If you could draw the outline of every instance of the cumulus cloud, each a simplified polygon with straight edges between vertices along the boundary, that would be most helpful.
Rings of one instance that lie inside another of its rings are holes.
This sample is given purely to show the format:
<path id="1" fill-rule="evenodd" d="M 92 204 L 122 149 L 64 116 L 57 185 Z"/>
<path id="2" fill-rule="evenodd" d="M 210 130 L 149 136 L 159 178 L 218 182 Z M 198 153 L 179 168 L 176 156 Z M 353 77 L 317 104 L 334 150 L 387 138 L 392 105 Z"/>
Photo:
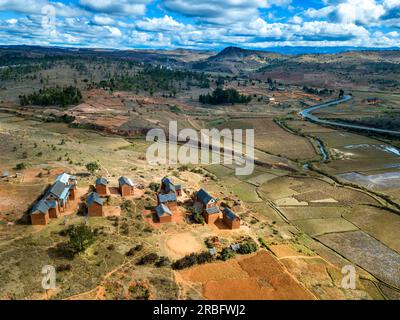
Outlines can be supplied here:
<path id="1" fill-rule="evenodd" d="M 159 18 L 146 18 L 143 20 L 136 23 L 137 27 L 142 30 L 151 31 L 165 31 L 182 30 L 186 26 L 182 23 L 180 23 L 175 20 L 171 17 L 167 15 L 163 16 L 165 17 Z"/>
<path id="2" fill-rule="evenodd" d="M 124 14 L 133 15 L 144 15 L 146 11 L 146 5 L 152 0 L 137 0 L 133 1 L 127 0 L 117 0 L 119 1 L 111 0 L 80 0 L 80 4 L 83 8 L 99 13 L 103 13 L 119 15 L 126 15 Z"/>

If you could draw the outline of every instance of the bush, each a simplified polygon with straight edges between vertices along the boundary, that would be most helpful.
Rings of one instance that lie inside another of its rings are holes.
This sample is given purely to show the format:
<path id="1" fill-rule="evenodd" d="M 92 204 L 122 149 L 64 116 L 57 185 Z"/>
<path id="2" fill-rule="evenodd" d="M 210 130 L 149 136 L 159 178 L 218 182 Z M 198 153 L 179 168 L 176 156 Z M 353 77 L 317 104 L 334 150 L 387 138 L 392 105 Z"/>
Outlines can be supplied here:
<path id="1" fill-rule="evenodd" d="M 82 225 L 76 226 L 72 226 L 67 232 L 67 233 L 69 237 L 69 246 L 73 252 L 75 254 L 83 252 L 91 245 L 94 243 L 95 239 L 95 235 L 91 228 L 83 224 Z"/>
<path id="2" fill-rule="evenodd" d="M 235 252 L 231 249 L 229 248 L 225 248 L 221 251 L 220 258 L 221 260 L 225 261 L 230 259 L 234 257 L 235 256 Z"/>
<path id="3" fill-rule="evenodd" d="M 156 192 L 160 189 L 160 185 L 159 183 L 151 182 L 149 185 L 149 189 L 155 192 Z"/>
<path id="4" fill-rule="evenodd" d="M 254 252 L 258 250 L 258 245 L 253 241 L 255 240 L 250 239 L 240 244 L 240 248 L 238 249 L 238 253 L 243 254 L 249 254 Z"/>
<path id="5" fill-rule="evenodd" d="M 17 170 L 25 170 L 27 167 L 28 166 L 24 163 L 18 163 L 15 167 L 14 169 Z"/>
<path id="6" fill-rule="evenodd" d="M 193 214 L 193 218 L 195 222 L 199 224 L 203 224 L 203 225 L 205 224 L 205 220 L 203 216 L 200 212 L 194 212 Z"/>
<path id="7" fill-rule="evenodd" d="M 265 249 L 269 249 L 269 247 L 267 243 L 263 238 L 260 238 L 258 239 L 261 244 L 261 246 L 265 248 Z"/>
<path id="8" fill-rule="evenodd" d="M 202 264 L 213 261 L 213 256 L 208 252 L 202 252 L 197 254 L 193 253 L 183 258 L 176 261 L 172 264 L 172 268 L 176 270 L 181 270 L 187 268 L 188 268 L 197 264 Z"/>
<path id="9" fill-rule="evenodd" d="M 89 172 L 93 173 L 99 170 L 100 168 L 100 164 L 99 166 L 98 162 L 91 162 L 87 164 L 86 163 L 86 168 Z"/>
<path id="10" fill-rule="evenodd" d="M 154 253 L 151 253 L 141 258 L 137 263 L 137 265 L 143 265 L 154 264 L 159 258 L 159 256 L 158 255 Z"/>
<path id="11" fill-rule="evenodd" d="M 155 266 L 159 268 L 169 266 L 171 262 L 170 261 L 167 257 L 160 257 L 158 261 L 156 262 Z"/>
<path id="12" fill-rule="evenodd" d="M 63 264 L 58 266 L 57 265 L 56 270 L 58 272 L 62 272 L 69 271 L 73 268 L 72 267 L 70 264 Z"/>

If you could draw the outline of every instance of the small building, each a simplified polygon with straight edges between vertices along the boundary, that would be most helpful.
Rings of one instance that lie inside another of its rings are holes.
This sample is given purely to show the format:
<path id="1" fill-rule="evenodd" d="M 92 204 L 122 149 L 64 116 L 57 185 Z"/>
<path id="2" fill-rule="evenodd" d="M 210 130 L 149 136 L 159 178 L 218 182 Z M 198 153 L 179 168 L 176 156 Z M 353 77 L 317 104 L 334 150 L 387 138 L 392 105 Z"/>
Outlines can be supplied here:
<path id="1" fill-rule="evenodd" d="M 46 202 L 49 208 L 48 213 L 49 211 L 49 217 L 52 219 L 56 219 L 60 217 L 61 215 L 57 201 L 53 200 L 48 200 Z"/>
<path id="2" fill-rule="evenodd" d="M 203 211 L 203 216 L 207 224 L 214 224 L 220 217 L 220 211 L 218 207 L 216 206 L 214 207 L 206 208 L 204 212 Z"/>
<path id="3" fill-rule="evenodd" d="M 50 219 L 49 214 L 49 207 L 46 201 L 44 200 L 40 200 L 32 209 L 30 214 L 31 222 L 32 225 L 46 225 L 48 224 Z"/>
<path id="4" fill-rule="evenodd" d="M 96 180 L 96 190 L 97 194 L 104 196 L 108 195 L 109 193 L 108 185 L 109 183 L 107 179 L 103 177 L 101 177 Z"/>
<path id="5" fill-rule="evenodd" d="M 172 212 L 176 210 L 177 208 L 177 197 L 175 193 L 171 193 L 169 194 L 158 194 L 157 197 L 158 201 L 158 205 L 166 205 Z"/>
<path id="6" fill-rule="evenodd" d="M 241 221 L 239 217 L 235 214 L 228 208 L 225 208 L 223 211 L 223 222 L 228 228 L 233 229 L 239 229 Z"/>
<path id="7" fill-rule="evenodd" d="M 202 213 L 205 220 L 207 224 L 211 224 L 218 220 L 220 212 L 219 208 L 217 207 L 217 203 L 216 199 L 203 189 L 201 189 L 196 193 L 195 202 L 195 211 L 200 212 Z"/>
<path id="8" fill-rule="evenodd" d="M 7 171 L 3 171 L 1 175 L 1 178 L 8 178 L 9 176 L 9 172 Z"/>
<path id="9" fill-rule="evenodd" d="M 158 222 L 163 223 L 167 223 L 172 222 L 172 218 L 173 214 L 169 208 L 165 205 L 164 204 L 160 204 L 160 205 L 156 207 L 156 213 Z"/>
<path id="10" fill-rule="evenodd" d="M 173 184 L 173 183 L 169 177 L 164 177 L 161 181 L 160 191 L 159 192 L 163 194 L 175 193 L 177 196 L 181 196 L 182 194 L 182 186 Z"/>
<path id="11" fill-rule="evenodd" d="M 86 201 L 87 209 L 89 218 L 90 217 L 100 217 L 104 216 L 103 203 L 103 199 L 97 193 L 93 192 L 88 197 Z"/>
<path id="12" fill-rule="evenodd" d="M 59 212 L 64 211 L 67 207 L 70 195 L 70 190 L 71 190 L 69 185 L 67 185 L 60 181 L 56 181 L 50 188 L 47 193 L 45 197 L 45 200 L 52 201 L 56 201 L 58 209 Z"/>
<path id="13" fill-rule="evenodd" d="M 119 180 L 119 186 L 120 192 L 123 197 L 127 197 L 135 195 L 134 194 L 134 184 L 132 180 L 128 178 L 124 177 L 120 177 Z"/>

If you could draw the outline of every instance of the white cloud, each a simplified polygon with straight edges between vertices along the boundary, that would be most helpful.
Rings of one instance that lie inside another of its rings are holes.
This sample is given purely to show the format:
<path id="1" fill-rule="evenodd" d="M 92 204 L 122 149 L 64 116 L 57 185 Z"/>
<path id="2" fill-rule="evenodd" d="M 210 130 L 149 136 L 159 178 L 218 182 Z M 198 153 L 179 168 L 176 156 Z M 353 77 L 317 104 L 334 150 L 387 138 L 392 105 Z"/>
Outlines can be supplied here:
<path id="1" fill-rule="evenodd" d="M 176 21 L 172 17 L 165 15 L 164 17 L 160 18 L 146 18 L 141 21 L 139 21 L 135 24 L 140 28 L 138 29 L 149 31 L 167 31 L 180 30 L 186 27 L 185 26 L 185 25 Z"/>
<path id="2" fill-rule="evenodd" d="M 144 15 L 146 11 L 146 5 L 152 0 L 138 0 L 134 1 L 126 0 L 80 0 L 80 4 L 83 8 L 99 13 L 103 13 L 119 15 L 131 15 L 135 16 L 140 15 Z"/>

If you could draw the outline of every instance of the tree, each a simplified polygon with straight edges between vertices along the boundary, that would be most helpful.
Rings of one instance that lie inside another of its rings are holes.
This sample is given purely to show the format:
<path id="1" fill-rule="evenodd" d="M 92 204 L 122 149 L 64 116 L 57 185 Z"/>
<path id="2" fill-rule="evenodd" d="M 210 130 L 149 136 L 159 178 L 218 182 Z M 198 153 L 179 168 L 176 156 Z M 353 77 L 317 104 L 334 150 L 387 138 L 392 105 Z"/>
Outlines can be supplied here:
<path id="1" fill-rule="evenodd" d="M 15 170 L 25 170 L 27 166 L 26 165 L 25 163 L 19 163 L 15 166 Z"/>
<path id="2" fill-rule="evenodd" d="M 78 226 L 73 226 L 69 229 L 67 233 L 69 237 L 69 246 L 74 254 L 80 253 L 85 251 L 88 247 L 94 243 L 95 239 L 95 235 L 91 228 L 83 224 Z"/>
<path id="3" fill-rule="evenodd" d="M 87 164 L 86 165 L 86 169 L 93 174 L 95 172 L 99 170 L 100 168 L 100 164 L 99 166 L 98 162 L 91 162 Z"/>
<path id="4" fill-rule="evenodd" d="M 221 260 L 225 261 L 230 259 L 234 257 L 235 255 L 234 251 L 232 249 L 228 248 L 224 248 L 221 252 L 220 256 Z"/>

